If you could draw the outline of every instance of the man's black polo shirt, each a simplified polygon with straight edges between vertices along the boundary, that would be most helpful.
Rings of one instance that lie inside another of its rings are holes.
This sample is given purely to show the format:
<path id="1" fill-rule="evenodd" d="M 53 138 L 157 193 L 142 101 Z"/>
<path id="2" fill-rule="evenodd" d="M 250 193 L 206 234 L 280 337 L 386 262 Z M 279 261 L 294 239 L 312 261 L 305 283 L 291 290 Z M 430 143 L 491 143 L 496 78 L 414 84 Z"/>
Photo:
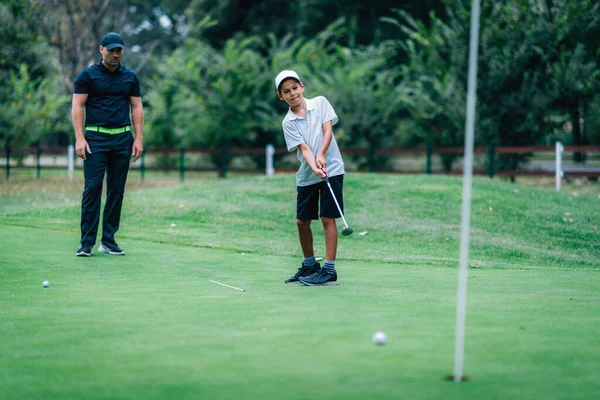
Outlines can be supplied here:
<path id="1" fill-rule="evenodd" d="M 85 126 L 100 126 L 108 128 L 116 128 L 131 125 L 130 114 L 130 97 L 141 97 L 139 81 L 134 71 L 120 64 L 113 73 L 100 62 L 84 69 L 77 77 L 74 84 L 74 94 L 89 94 L 85 104 L 86 114 Z"/>

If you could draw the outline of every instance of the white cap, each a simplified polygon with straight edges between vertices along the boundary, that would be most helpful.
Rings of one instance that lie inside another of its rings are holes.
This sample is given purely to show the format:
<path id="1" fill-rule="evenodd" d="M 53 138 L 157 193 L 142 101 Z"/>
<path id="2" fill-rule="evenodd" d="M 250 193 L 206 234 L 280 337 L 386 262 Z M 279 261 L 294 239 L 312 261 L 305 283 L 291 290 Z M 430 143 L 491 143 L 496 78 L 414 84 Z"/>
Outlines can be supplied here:
<path id="1" fill-rule="evenodd" d="M 301 81 L 298 75 L 295 71 L 289 70 L 285 70 L 281 72 L 280 72 L 275 79 L 275 85 L 278 91 L 279 91 L 280 85 L 285 79 L 292 78 L 296 79 L 298 82 L 302 82 Z"/>

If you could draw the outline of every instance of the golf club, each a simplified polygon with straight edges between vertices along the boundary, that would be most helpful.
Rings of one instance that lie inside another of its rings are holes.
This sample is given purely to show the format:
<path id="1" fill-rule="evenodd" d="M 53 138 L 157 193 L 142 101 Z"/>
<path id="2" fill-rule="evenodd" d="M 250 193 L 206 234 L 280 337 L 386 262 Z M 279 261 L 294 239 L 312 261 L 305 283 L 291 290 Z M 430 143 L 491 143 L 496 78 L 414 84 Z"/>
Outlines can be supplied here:
<path id="1" fill-rule="evenodd" d="M 329 188 L 330 191 L 336 205 L 340 213 L 340 214 L 345 226 L 342 230 L 342 235 L 344 236 L 348 236 L 352 234 L 353 233 L 353 229 L 349 227 L 344 216 L 340 206 L 336 198 L 332 188 L 329 182 L 329 179 L 327 175 L 324 175 L 324 180 Z"/>

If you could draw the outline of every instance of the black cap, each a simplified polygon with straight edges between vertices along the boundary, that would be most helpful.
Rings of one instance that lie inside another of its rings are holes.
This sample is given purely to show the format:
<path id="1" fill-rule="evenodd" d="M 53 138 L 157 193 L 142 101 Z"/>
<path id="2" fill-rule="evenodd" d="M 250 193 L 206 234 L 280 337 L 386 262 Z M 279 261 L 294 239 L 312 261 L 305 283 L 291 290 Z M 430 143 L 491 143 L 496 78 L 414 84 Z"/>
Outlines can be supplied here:
<path id="1" fill-rule="evenodd" d="M 101 42 L 101 46 L 105 47 L 109 50 L 111 50 L 118 47 L 123 48 L 124 48 L 124 43 L 123 39 L 118 33 L 111 32 L 107 34 L 102 38 Z"/>

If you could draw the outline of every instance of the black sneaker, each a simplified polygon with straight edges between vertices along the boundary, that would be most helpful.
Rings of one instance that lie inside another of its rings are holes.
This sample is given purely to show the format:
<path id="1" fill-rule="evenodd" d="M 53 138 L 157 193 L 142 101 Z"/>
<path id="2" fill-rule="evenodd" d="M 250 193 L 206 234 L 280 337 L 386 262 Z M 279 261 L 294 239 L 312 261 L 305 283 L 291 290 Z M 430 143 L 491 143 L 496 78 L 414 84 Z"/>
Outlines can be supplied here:
<path id="1" fill-rule="evenodd" d="M 76 255 L 77 256 L 84 257 L 88 257 L 92 255 L 92 246 L 88 244 L 82 244 L 80 248 L 77 250 Z"/>
<path id="2" fill-rule="evenodd" d="M 102 253 L 106 253 L 114 255 L 124 255 L 126 254 L 124 250 L 120 249 L 116 243 L 102 242 L 98 249 L 98 252 Z"/>
<path id="3" fill-rule="evenodd" d="M 300 267 L 295 275 L 285 280 L 286 285 L 287 284 L 299 284 L 299 278 L 301 277 L 308 276 L 320 270 L 320 265 L 317 261 L 312 267 L 306 266 L 303 262 L 301 267 Z"/>
<path id="4" fill-rule="evenodd" d="M 333 286 L 337 285 L 337 273 L 329 274 L 325 268 L 321 268 L 320 270 L 308 276 L 303 277 L 299 277 L 299 281 L 303 284 L 309 286 Z"/>

